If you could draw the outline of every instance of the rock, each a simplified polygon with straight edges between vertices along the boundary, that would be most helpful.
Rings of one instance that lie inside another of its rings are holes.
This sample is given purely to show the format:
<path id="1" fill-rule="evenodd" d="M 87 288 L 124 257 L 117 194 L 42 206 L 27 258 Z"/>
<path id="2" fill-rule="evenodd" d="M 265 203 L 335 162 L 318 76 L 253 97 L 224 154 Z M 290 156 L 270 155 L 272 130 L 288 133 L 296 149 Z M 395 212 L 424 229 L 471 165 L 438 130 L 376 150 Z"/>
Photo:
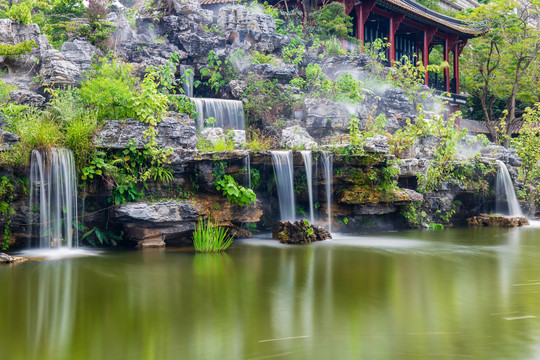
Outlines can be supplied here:
<path id="1" fill-rule="evenodd" d="M 170 201 L 151 203 L 142 202 L 126 204 L 115 207 L 113 214 L 113 222 L 123 225 L 126 240 L 136 242 L 137 247 L 164 247 L 167 241 L 175 241 L 190 237 L 196 222 L 199 218 L 199 213 L 193 203 L 188 201 Z"/>
<path id="2" fill-rule="evenodd" d="M 410 115 L 415 113 L 416 110 L 412 101 L 411 102 L 402 89 L 398 88 L 389 88 L 383 93 L 381 97 L 381 101 L 379 104 L 379 112 L 387 115 L 399 115 L 403 118 L 411 117 Z"/>
<path id="3" fill-rule="evenodd" d="M 9 149 L 20 141 L 20 136 L 14 134 L 0 129 L 0 138 L 1 140 L 0 151 L 4 151 Z"/>
<path id="4" fill-rule="evenodd" d="M 230 90 L 232 95 L 237 99 L 241 99 L 242 96 L 247 87 L 248 86 L 246 82 L 241 80 L 232 80 L 229 84 L 229 88 Z"/>
<path id="5" fill-rule="evenodd" d="M 373 137 L 366 138 L 363 145 L 364 151 L 368 153 L 377 153 L 384 154 L 388 153 L 390 148 L 388 144 L 388 137 L 381 135 L 377 135 Z"/>
<path id="6" fill-rule="evenodd" d="M 45 97 L 34 92 L 29 90 L 13 90 L 9 95 L 11 101 L 23 105 L 41 107 L 44 103 L 46 101 Z"/>
<path id="7" fill-rule="evenodd" d="M 317 146 L 317 144 L 305 129 L 297 125 L 296 125 L 283 129 L 281 139 L 282 146 L 286 148 L 293 149 L 304 149 L 309 150 Z"/>
<path id="8" fill-rule="evenodd" d="M 374 61 L 369 56 L 363 53 L 356 53 L 353 55 L 325 56 L 321 65 L 322 70 L 329 78 L 336 79 L 345 73 L 349 73 L 358 78 L 362 79 L 368 76 L 367 72 Z"/>
<path id="9" fill-rule="evenodd" d="M 309 134 L 317 138 L 331 136 L 337 134 L 343 134 L 348 133 L 348 129 L 351 115 L 357 112 L 356 106 L 342 104 L 323 99 L 305 99 L 303 111 L 304 117 L 305 127 Z"/>
<path id="10" fill-rule="evenodd" d="M 185 32 L 177 35 L 176 39 L 178 44 L 189 56 L 193 57 L 197 57 L 206 59 L 210 51 L 225 47 L 225 39 L 220 38 L 209 33 L 203 33 Z"/>
<path id="11" fill-rule="evenodd" d="M 500 227 L 517 227 L 527 225 L 529 225 L 529 222 L 526 217 L 522 216 L 511 216 L 497 215 L 481 214 L 478 216 L 472 217 L 467 219 L 467 223 L 471 226 L 477 226 Z"/>
<path id="12" fill-rule="evenodd" d="M 219 127 L 215 128 L 203 128 L 200 133 L 199 138 L 207 141 L 214 145 L 220 142 L 225 142 L 228 140 L 232 141 L 235 149 L 241 149 L 244 147 L 246 140 L 245 130 L 230 130 L 224 131 L 224 129 Z"/>
<path id="13" fill-rule="evenodd" d="M 41 85 L 47 87 L 47 86 L 60 87 L 77 86 L 82 79 L 81 71 L 77 65 L 69 61 L 65 61 L 62 54 L 58 51 L 53 49 L 46 52 L 43 58 L 43 65 L 40 72 L 41 80 Z"/>
<path id="14" fill-rule="evenodd" d="M 275 224 L 272 228 L 272 237 L 282 243 L 291 244 L 305 244 L 317 241 L 320 241 L 333 238 L 327 229 L 316 225 L 310 225 L 307 220 L 299 220 L 297 221 L 281 221 Z"/>
<path id="15" fill-rule="evenodd" d="M 367 204 L 392 203 L 399 205 L 414 202 L 418 202 L 423 201 L 423 196 L 415 191 L 410 189 L 394 189 L 386 193 L 368 186 L 355 185 L 351 188 L 343 189 L 338 200 L 340 203 L 352 205 Z"/>
<path id="16" fill-rule="evenodd" d="M 219 223 L 231 227 L 227 223 L 241 224 L 246 223 L 253 223 L 258 222 L 263 214 L 260 202 L 258 202 L 243 206 L 239 206 L 238 204 L 229 202 L 226 197 L 219 195 L 212 195 L 202 194 L 193 196 L 193 203 L 200 215 L 204 215 L 211 219 L 216 219 Z"/>
<path id="17" fill-rule="evenodd" d="M 17 256 L 11 256 L 7 254 L 4 253 L 0 253 L 0 264 L 3 263 L 15 263 L 27 261 L 28 259 L 23 257 Z"/>
<path id="18" fill-rule="evenodd" d="M 229 32 L 241 30 L 251 30 L 256 32 L 269 34 L 271 33 L 275 33 L 276 29 L 275 19 L 270 15 L 249 11 L 245 6 L 225 6 L 220 8 L 217 23 L 219 27 L 225 32 Z"/>
<path id="19" fill-rule="evenodd" d="M 231 130 L 230 136 L 231 136 L 233 144 L 235 149 L 243 149 L 245 145 L 246 141 L 246 134 L 245 130 Z"/>
<path id="20" fill-rule="evenodd" d="M 400 171 L 399 174 L 400 177 L 413 177 L 417 175 L 420 171 L 421 169 L 421 163 L 418 159 L 412 158 L 414 159 L 402 159 L 399 164 Z"/>
<path id="21" fill-rule="evenodd" d="M 185 15 L 196 14 L 201 13 L 202 9 L 198 0 L 172 0 L 173 4 L 174 10 L 176 14 Z"/>
<path id="22" fill-rule="evenodd" d="M 188 57 L 185 52 L 179 51 L 177 47 L 169 44 L 153 43 L 142 41 L 137 41 L 135 42 L 127 43 L 123 44 L 122 52 L 128 62 L 133 63 L 141 64 L 140 66 L 142 70 L 149 66 L 159 66 L 165 64 L 170 57 L 175 52 L 179 54 L 179 59 L 182 60 Z"/>
<path id="23" fill-rule="evenodd" d="M 220 141 L 224 141 L 225 137 L 225 134 L 223 128 L 217 127 L 216 128 L 212 127 L 213 128 L 203 128 L 200 133 L 199 138 L 207 141 L 213 144 L 215 144 Z"/>
<path id="24" fill-rule="evenodd" d="M 276 66 L 271 64 L 253 64 L 246 67 L 243 72 L 247 74 L 250 73 L 254 73 L 258 75 L 263 78 L 272 80 L 277 79 L 280 83 L 288 84 L 290 80 L 296 76 L 298 72 L 298 68 L 296 65 L 279 62 Z"/>
<path id="25" fill-rule="evenodd" d="M 148 129 L 148 125 L 140 121 L 131 119 L 126 120 L 111 120 L 105 121 L 103 128 L 95 138 L 96 146 L 100 148 L 120 149 L 127 148 L 129 143 L 133 140 L 133 145 L 140 149 L 148 142 L 144 137 L 144 131 Z M 180 114 L 176 117 L 164 117 L 157 127 L 158 134 L 156 139 L 158 146 L 166 148 L 171 147 L 174 149 L 195 150 L 197 142 L 196 129 L 191 119 L 184 114 Z"/>
<path id="26" fill-rule="evenodd" d="M 354 209 L 354 215 L 382 215 L 392 213 L 396 211 L 397 207 L 392 204 L 387 204 L 381 203 L 383 204 L 370 204 L 355 206 Z"/>
<path id="27" fill-rule="evenodd" d="M 80 71 L 84 71 L 88 70 L 92 68 L 91 64 L 93 63 L 95 57 L 103 55 L 101 51 L 93 45 L 86 41 L 77 39 L 71 42 L 68 41 L 62 44 L 62 53 L 64 60 L 69 61 L 76 65 Z"/>

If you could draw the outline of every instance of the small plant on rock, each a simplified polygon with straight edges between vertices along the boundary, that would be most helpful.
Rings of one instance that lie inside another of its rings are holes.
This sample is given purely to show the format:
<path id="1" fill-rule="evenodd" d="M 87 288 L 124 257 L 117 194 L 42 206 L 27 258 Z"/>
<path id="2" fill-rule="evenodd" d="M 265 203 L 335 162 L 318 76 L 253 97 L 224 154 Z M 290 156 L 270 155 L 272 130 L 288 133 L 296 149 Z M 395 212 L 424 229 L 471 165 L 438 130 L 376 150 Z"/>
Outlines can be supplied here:
<path id="1" fill-rule="evenodd" d="M 214 253 L 224 251 L 232 244 L 233 240 L 232 236 L 228 233 L 228 229 L 221 226 L 216 223 L 209 220 L 204 221 L 205 220 L 200 219 L 193 233 L 193 242 L 195 250 L 198 252 Z"/>

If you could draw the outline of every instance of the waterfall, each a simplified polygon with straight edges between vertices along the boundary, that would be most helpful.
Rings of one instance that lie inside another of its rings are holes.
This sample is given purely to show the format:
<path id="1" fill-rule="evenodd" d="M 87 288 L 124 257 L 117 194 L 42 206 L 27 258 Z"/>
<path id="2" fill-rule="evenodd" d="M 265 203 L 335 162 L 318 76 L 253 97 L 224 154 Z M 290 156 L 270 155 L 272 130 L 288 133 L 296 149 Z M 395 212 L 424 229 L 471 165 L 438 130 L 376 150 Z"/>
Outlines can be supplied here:
<path id="1" fill-rule="evenodd" d="M 331 195 L 332 187 L 331 185 L 333 172 L 333 168 L 332 155 L 328 153 L 324 152 L 322 155 L 322 162 L 324 177 L 326 194 L 327 212 L 328 229 L 330 233 L 332 231 L 331 212 Z"/>
<path id="2" fill-rule="evenodd" d="M 293 160 L 292 151 L 271 151 L 274 169 L 276 177 L 276 181 L 280 211 L 281 220 L 295 220 L 295 204 L 293 184 Z"/>
<path id="3" fill-rule="evenodd" d="M 212 126 L 224 128 L 243 130 L 244 128 L 244 118 L 243 105 L 241 101 L 233 100 L 228 100 L 208 98 L 194 98 L 190 99 L 195 103 L 197 114 L 197 125 L 200 130 L 205 126 L 204 121 L 211 117 L 216 118 L 216 123 Z"/>
<path id="4" fill-rule="evenodd" d="M 52 149 L 46 152 L 33 151 L 31 156 L 30 177 L 30 224 L 35 223 L 33 213 L 39 211 L 39 228 L 40 248 L 54 248 L 78 246 L 78 231 L 72 222 L 77 220 L 77 185 L 73 153 L 66 149 Z"/>
<path id="5" fill-rule="evenodd" d="M 180 65 L 180 72 L 182 76 L 182 86 L 184 93 L 187 97 L 193 97 L 194 72 L 192 66 Z"/>
<path id="6" fill-rule="evenodd" d="M 250 160 L 250 156 L 249 151 L 244 159 L 245 169 L 246 167 L 247 180 L 248 188 L 251 189 L 251 177 Z"/>
<path id="7" fill-rule="evenodd" d="M 314 205 L 313 200 L 312 177 L 312 152 L 307 150 L 303 151 L 300 151 L 304 161 L 306 176 L 309 199 L 309 207 L 310 221 L 313 225 L 314 221 Z"/>
<path id="8" fill-rule="evenodd" d="M 497 173 L 496 182 L 496 212 L 500 214 L 507 214 L 511 216 L 523 216 L 520 206 L 515 193 L 511 177 L 505 164 L 502 161 L 498 160 L 496 162 L 499 168 Z"/>

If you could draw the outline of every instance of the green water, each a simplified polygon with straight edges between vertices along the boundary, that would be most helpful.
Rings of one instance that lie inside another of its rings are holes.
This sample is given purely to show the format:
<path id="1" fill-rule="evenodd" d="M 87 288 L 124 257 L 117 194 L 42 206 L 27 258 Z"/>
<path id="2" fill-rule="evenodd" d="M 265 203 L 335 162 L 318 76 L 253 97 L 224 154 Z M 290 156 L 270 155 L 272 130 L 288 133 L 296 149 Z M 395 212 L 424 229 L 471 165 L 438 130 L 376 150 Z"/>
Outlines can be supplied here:
<path id="1" fill-rule="evenodd" d="M 183 251 L 104 252 L 96 256 L 25 263 L 0 267 L 0 356 L 2 360 L 29 359 L 333 359 L 540 359 L 540 228 L 518 229 L 463 229 L 439 231 L 407 232 L 341 238 L 308 246 L 282 246 L 273 240 L 255 239 L 237 244 L 224 255 L 197 255 Z"/>

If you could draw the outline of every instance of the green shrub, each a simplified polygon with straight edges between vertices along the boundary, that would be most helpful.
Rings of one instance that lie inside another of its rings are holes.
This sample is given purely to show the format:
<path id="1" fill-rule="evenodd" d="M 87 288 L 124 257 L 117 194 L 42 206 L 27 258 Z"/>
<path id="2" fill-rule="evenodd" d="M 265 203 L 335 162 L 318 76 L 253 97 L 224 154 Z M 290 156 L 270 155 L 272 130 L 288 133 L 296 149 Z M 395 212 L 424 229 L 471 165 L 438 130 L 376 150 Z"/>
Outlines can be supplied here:
<path id="1" fill-rule="evenodd" d="M 222 196 L 226 196 L 230 203 L 235 203 L 241 206 L 251 204 L 249 203 L 255 202 L 256 196 L 253 190 L 244 187 L 240 185 L 236 182 L 232 176 L 228 175 L 224 175 L 224 176 L 214 181 L 217 190 L 222 192 Z"/>
<path id="2" fill-rule="evenodd" d="M 345 38 L 349 37 L 352 29 L 352 18 L 345 14 L 345 8 L 343 3 L 337 2 L 332 2 L 314 11 L 311 15 L 312 23 L 311 27 L 316 34 L 323 36 L 335 36 Z"/>
<path id="3" fill-rule="evenodd" d="M 32 10 L 36 3 L 36 0 L 22 0 L 18 3 L 13 3 L 7 12 L 8 17 L 12 20 L 18 22 L 22 24 L 28 24 L 32 23 Z"/>
<path id="4" fill-rule="evenodd" d="M 256 51 L 255 51 L 251 53 L 251 64 L 270 64 L 274 66 L 278 65 L 277 57 L 275 55 L 271 54 L 266 54 Z"/>
<path id="5" fill-rule="evenodd" d="M 31 51 L 34 47 L 38 47 L 37 46 L 34 40 L 26 40 L 22 42 L 14 45 L 6 44 L 0 44 L 0 56 L 8 58 L 19 57 Z"/>
<path id="6" fill-rule="evenodd" d="M 137 91 L 138 79 L 132 75 L 133 66 L 129 64 L 116 60 L 109 62 L 102 60 L 94 69 L 87 74 L 87 78 L 81 85 L 80 92 L 81 100 L 84 105 L 96 110 L 99 119 L 122 119 L 134 117 L 133 101 L 138 95 Z"/>
<path id="7" fill-rule="evenodd" d="M 226 250 L 232 243 L 233 239 L 225 228 L 209 221 L 210 220 L 204 221 L 200 219 L 193 233 L 193 241 L 194 247 L 197 252 L 205 252 L 214 253 Z"/>

